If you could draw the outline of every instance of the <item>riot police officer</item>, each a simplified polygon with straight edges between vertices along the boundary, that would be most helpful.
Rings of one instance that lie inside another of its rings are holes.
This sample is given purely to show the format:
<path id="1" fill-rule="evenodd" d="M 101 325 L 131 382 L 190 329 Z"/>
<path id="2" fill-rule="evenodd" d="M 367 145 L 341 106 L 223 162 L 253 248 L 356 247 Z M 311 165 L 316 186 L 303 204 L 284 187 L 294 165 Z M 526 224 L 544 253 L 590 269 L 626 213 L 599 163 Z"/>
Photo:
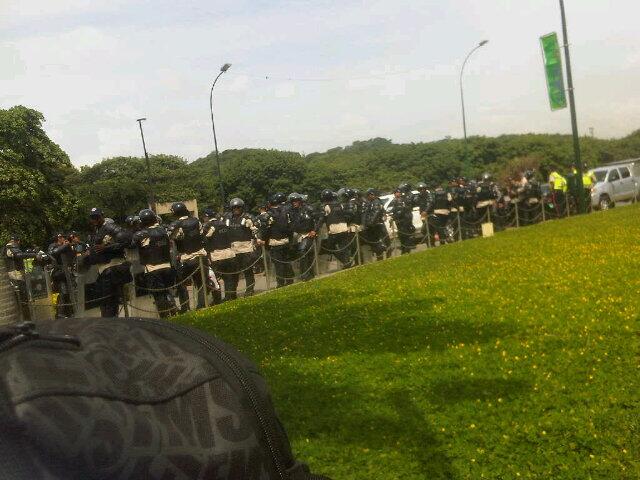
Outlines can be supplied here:
<path id="1" fill-rule="evenodd" d="M 144 268 L 144 287 L 150 290 L 153 297 L 160 317 L 165 318 L 176 314 L 177 310 L 171 288 L 176 282 L 176 272 L 171 263 L 170 243 L 169 236 L 165 228 L 158 224 L 156 213 L 149 209 L 144 209 L 139 212 L 140 229 L 132 235 L 131 248 L 138 248 L 140 263 Z"/>
<path id="2" fill-rule="evenodd" d="M 230 212 L 225 215 L 225 219 L 230 229 L 229 233 L 232 243 L 232 247 L 235 253 L 236 271 L 241 272 L 245 280 L 245 296 L 253 295 L 255 287 L 255 279 L 253 269 L 253 265 L 256 261 L 254 242 L 255 236 L 257 229 L 252 215 L 245 211 L 245 204 L 243 200 L 239 198 L 235 198 L 230 201 Z"/>
<path id="3" fill-rule="evenodd" d="M 418 207 L 421 219 L 423 224 L 421 230 L 421 234 L 426 242 L 428 216 L 433 208 L 433 200 L 432 193 L 425 182 L 419 182 L 416 186 L 418 193 L 413 196 L 413 200 L 412 202 L 414 207 Z"/>
<path id="4" fill-rule="evenodd" d="M 100 299 L 101 317 L 114 317 L 118 316 L 119 305 L 123 299 L 122 287 L 133 280 L 129 269 L 130 265 L 125 259 L 125 248 L 129 245 L 127 234 L 109 218 L 105 218 L 101 209 L 93 208 L 89 214 L 89 221 L 94 230 L 88 250 L 82 260 L 83 266 L 97 265 L 98 275 L 96 282 L 97 294 Z"/>
<path id="5" fill-rule="evenodd" d="M 330 251 L 340 262 L 345 269 L 352 267 L 352 261 L 349 240 L 349 222 L 351 218 L 350 214 L 344 210 L 343 204 L 340 202 L 337 194 L 329 189 L 325 189 L 321 193 L 322 210 L 323 214 L 320 222 L 326 224 L 328 233 L 327 247 Z"/>
<path id="6" fill-rule="evenodd" d="M 277 287 L 279 288 L 293 283 L 294 279 L 294 273 L 290 262 L 289 251 L 293 232 L 291 226 L 290 210 L 286 202 L 287 198 L 284 193 L 279 192 L 272 195 L 269 201 L 269 209 L 267 210 L 264 222 L 261 222 L 261 227 L 258 233 L 258 244 L 262 245 L 266 245 L 274 265 Z"/>
<path id="7" fill-rule="evenodd" d="M 180 284 L 177 289 L 180 306 L 180 312 L 185 313 L 189 308 L 189 298 L 187 288 L 187 284 L 191 283 L 197 292 L 197 308 L 204 308 L 204 300 L 205 290 L 202 280 L 202 275 L 197 271 L 200 266 L 200 259 L 206 259 L 206 254 L 202 240 L 202 226 L 198 218 L 192 216 L 183 202 L 172 203 L 171 210 L 172 214 L 179 218 L 171 224 L 171 231 L 170 238 L 174 241 L 177 253 L 177 273 Z"/>
<path id="8" fill-rule="evenodd" d="M 51 261 L 51 269 L 50 274 L 52 285 L 52 291 L 58 293 L 59 297 L 56 307 L 56 318 L 65 318 L 73 316 L 71 289 L 73 285 L 71 270 L 75 262 L 76 256 L 73 243 L 70 238 L 66 238 L 63 233 L 58 233 L 54 242 L 48 246 L 47 253 Z"/>
<path id="9" fill-rule="evenodd" d="M 382 260 L 385 252 L 389 255 L 390 240 L 385 223 L 386 212 L 382 203 L 379 198 L 375 189 L 371 188 L 366 191 L 366 203 L 364 204 L 363 219 L 363 229 L 362 236 L 364 243 L 368 244 L 378 261 Z"/>
<path id="10" fill-rule="evenodd" d="M 415 248 L 413 236 L 416 228 L 413 224 L 413 200 L 410 185 L 405 183 L 394 190 L 394 197 L 387 208 L 395 224 L 401 246 L 401 254 L 408 253 Z"/>
<path id="11" fill-rule="evenodd" d="M 312 207 L 305 204 L 303 195 L 296 193 L 292 193 L 289 198 L 291 203 L 290 213 L 291 225 L 293 233 L 293 247 L 295 250 L 295 254 L 299 261 L 300 278 L 304 281 L 311 280 L 314 276 L 314 270 L 313 265 L 314 259 L 314 255 L 312 251 L 317 234 L 318 226 L 318 219 Z"/>
<path id="12" fill-rule="evenodd" d="M 491 222 L 491 214 L 495 207 L 497 199 L 499 195 L 489 173 L 485 173 L 477 187 L 476 192 L 477 203 L 476 204 L 476 214 L 479 221 Z"/>
<path id="13" fill-rule="evenodd" d="M 24 260 L 30 258 L 32 259 L 36 257 L 36 252 L 26 252 L 21 249 L 21 241 L 19 235 L 12 235 L 9 242 L 5 245 L 4 252 L 4 256 L 7 270 L 10 282 L 14 289 L 20 309 L 23 321 L 30 318 L 28 304 L 28 298 L 26 290 L 26 284 L 24 276 L 25 269 Z"/>
<path id="14" fill-rule="evenodd" d="M 449 242 L 453 241 L 447 227 L 450 219 L 450 216 L 453 203 L 453 197 L 450 191 L 447 190 L 440 185 L 434 190 L 434 207 L 433 212 L 435 216 L 435 222 L 436 230 L 440 239 L 440 242 Z"/>
<path id="15" fill-rule="evenodd" d="M 205 211 L 205 217 L 206 221 L 203 225 L 203 231 L 204 245 L 207 252 L 209 261 L 214 272 L 217 277 L 222 279 L 224 286 L 224 301 L 233 300 L 237 298 L 237 289 L 239 276 L 235 260 L 236 254 L 232 246 L 232 242 L 229 223 L 223 216 L 209 209 Z M 219 288 L 214 290 L 214 300 L 217 304 L 223 299 Z"/>
<path id="16" fill-rule="evenodd" d="M 354 259 L 355 264 L 360 264 L 360 259 L 358 253 L 358 244 L 355 240 L 355 237 L 360 235 L 362 231 L 362 217 L 363 213 L 362 202 L 359 193 L 356 189 L 349 188 L 345 188 L 343 195 L 343 210 L 348 221 L 348 235 L 347 240 L 350 245 L 350 257 Z"/>
<path id="17" fill-rule="evenodd" d="M 528 170 L 524 172 L 524 177 L 527 181 L 524 190 L 523 200 L 520 205 L 522 211 L 521 216 L 521 222 L 525 225 L 534 223 L 539 213 L 540 206 L 542 201 L 542 193 L 540 185 L 533 170 Z"/>

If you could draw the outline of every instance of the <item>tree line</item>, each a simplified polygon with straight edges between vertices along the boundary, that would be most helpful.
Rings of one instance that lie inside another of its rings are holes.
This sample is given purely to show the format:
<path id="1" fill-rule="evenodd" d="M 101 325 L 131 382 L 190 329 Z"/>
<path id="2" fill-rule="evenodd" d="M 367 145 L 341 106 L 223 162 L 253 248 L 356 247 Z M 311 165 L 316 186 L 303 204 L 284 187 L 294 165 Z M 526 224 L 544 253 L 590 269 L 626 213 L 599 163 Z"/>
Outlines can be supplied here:
<path id="1" fill-rule="evenodd" d="M 37 111 L 20 105 L 0 111 L 0 240 L 5 241 L 10 234 L 20 234 L 27 244 L 42 244 L 58 230 L 86 230 L 86 213 L 91 207 L 100 206 L 110 216 L 119 220 L 146 207 L 149 189 L 154 191 L 157 201 L 173 201 L 196 198 L 200 207 L 220 208 L 219 179 L 216 174 L 214 152 L 190 163 L 177 155 L 163 154 L 150 156 L 152 176 L 147 178 L 145 159 L 141 157 L 115 157 L 105 159 L 91 166 L 74 167 L 66 153 L 46 135 L 42 127 L 44 116 Z M 537 168 L 543 171 L 555 168 L 566 171 L 574 158 L 571 135 L 523 134 L 494 137 L 469 137 L 467 145 L 462 139 L 447 139 L 431 142 L 400 144 L 381 138 L 353 142 L 350 146 L 334 148 L 322 153 L 301 154 L 297 152 L 263 149 L 226 150 L 220 154 L 222 177 L 227 198 L 242 197 L 251 209 L 277 191 L 306 193 L 315 200 L 324 188 L 336 189 L 346 186 L 362 189 L 373 187 L 389 191 L 403 181 L 439 184 L 457 176 L 477 177 L 487 170 L 501 179 L 522 168 Z M 591 167 L 607 162 L 640 156 L 640 134 L 639 130 L 621 139 L 600 139 L 585 137 L 580 138 L 583 161 Z"/>

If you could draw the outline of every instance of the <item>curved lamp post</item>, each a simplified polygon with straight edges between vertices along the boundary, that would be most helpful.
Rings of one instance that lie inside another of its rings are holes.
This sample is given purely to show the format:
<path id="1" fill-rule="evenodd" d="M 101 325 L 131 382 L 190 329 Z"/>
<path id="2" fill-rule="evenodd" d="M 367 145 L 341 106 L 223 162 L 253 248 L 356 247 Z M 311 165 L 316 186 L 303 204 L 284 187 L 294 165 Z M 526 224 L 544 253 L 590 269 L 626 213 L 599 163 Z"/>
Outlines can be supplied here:
<path id="1" fill-rule="evenodd" d="M 215 127 L 213 111 L 213 90 L 217 82 L 221 75 L 227 71 L 232 65 L 226 62 L 220 69 L 219 73 L 214 80 L 211 87 L 210 98 L 210 106 L 212 126 L 214 141 L 215 153 L 217 169 L 217 174 L 219 179 L 221 202 L 221 211 L 223 211 L 225 203 L 225 192 L 223 183 L 221 175 L 219 156 Z"/>
<path id="2" fill-rule="evenodd" d="M 464 100 L 463 85 L 463 75 L 464 69 L 469 59 L 474 52 L 488 43 L 488 40 L 483 40 L 475 47 L 469 52 L 464 61 L 460 73 L 460 88 L 462 108 L 463 126 L 465 144 L 466 144 L 467 138 L 466 120 Z"/>

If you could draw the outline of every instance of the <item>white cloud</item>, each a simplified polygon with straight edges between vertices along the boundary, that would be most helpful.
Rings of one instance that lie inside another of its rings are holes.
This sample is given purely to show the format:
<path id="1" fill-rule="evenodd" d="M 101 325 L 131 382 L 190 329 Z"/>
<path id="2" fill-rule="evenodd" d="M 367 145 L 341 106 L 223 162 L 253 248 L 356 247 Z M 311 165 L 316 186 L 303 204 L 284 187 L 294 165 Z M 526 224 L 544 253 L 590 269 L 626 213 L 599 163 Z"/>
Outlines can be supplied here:
<path id="1" fill-rule="evenodd" d="M 491 43 L 473 55 L 466 69 L 464 82 L 470 132 L 477 135 L 530 131 L 570 131 L 565 112 L 549 113 L 537 37 L 560 27 L 556 1 L 520 2 L 505 0 L 410 1 L 276 2 L 261 4 L 244 0 L 220 0 L 213 6 L 205 0 L 193 0 L 177 9 L 173 2 L 158 0 L 152 9 L 143 2 L 119 0 L 10 1 L 3 21 L 13 25 L 0 49 L 0 106 L 23 103 L 44 112 L 48 131 L 78 163 L 94 162 L 105 156 L 142 153 L 135 118 L 146 116 L 145 132 L 151 152 L 175 153 L 193 159 L 206 154 L 212 149 L 209 110 L 209 87 L 224 62 L 234 63 L 215 88 L 216 126 L 222 149 L 249 146 L 275 147 L 313 152 L 371 136 L 391 137 L 396 141 L 415 141 L 461 135 L 458 72 L 465 54 L 481 39 L 489 38 Z M 608 2 L 585 1 L 568 5 L 580 128 L 594 127 L 597 135 L 622 135 L 637 127 L 639 99 L 632 87 L 640 78 L 640 56 L 635 22 L 640 6 L 632 0 L 618 0 L 613 8 Z M 297 81 L 317 78 L 331 81 Z"/>

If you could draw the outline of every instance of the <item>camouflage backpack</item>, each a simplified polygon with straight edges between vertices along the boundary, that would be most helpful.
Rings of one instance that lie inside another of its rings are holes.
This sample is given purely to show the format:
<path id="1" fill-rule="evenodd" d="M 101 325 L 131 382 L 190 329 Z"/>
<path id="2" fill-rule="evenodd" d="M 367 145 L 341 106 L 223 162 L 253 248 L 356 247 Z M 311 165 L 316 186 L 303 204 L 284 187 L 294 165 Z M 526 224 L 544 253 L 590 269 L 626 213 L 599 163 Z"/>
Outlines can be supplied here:
<path id="1" fill-rule="evenodd" d="M 310 474 L 307 466 L 294 460 L 287 436 L 275 413 L 265 381 L 255 366 L 230 346 L 197 330 L 158 320 L 130 319 L 77 319 L 10 325 L 0 330 L 0 479 L 25 480 L 39 479 L 66 480 L 76 479 L 249 480 L 308 480 L 325 478 Z"/>

